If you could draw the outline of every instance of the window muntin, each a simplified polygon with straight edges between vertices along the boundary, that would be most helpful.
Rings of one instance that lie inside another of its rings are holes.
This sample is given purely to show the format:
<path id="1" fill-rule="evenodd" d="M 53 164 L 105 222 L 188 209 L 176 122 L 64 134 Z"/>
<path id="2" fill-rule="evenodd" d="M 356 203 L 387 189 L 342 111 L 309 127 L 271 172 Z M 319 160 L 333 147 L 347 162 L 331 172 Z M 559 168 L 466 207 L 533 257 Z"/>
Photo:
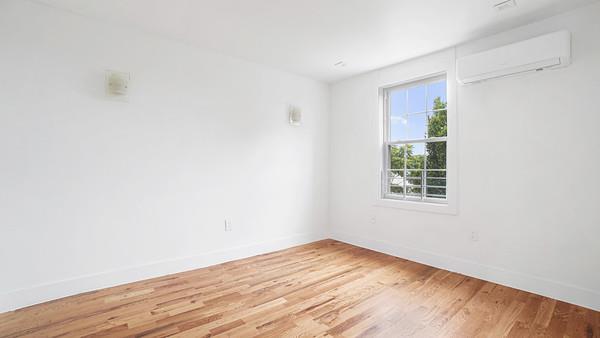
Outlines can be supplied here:
<path id="1" fill-rule="evenodd" d="M 443 203 L 447 202 L 447 87 L 445 75 L 383 90 L 385 115 L 384 138 L 384 171 L 382 176 L 383 198 Z"/>

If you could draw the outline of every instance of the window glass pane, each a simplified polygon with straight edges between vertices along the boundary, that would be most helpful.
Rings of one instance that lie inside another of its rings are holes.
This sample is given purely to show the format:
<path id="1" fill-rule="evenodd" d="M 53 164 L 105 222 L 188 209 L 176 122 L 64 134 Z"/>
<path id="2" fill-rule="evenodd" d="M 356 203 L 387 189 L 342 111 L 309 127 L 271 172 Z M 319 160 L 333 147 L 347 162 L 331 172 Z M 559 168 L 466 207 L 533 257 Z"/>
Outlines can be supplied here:
<path id="1" fill-rule="evenodd" d="M 427 169 L 446 169 L 446 142 L 430 142 L 426 144 L 427 156 Z"/>
<path id="2" fill-rule="evenodd" d="M 389 192 L 392 194 L 395 194 L 404 196 L 404 193 L 403 178 L 399 176 L 398 177 L 394 177 L 390 178 L 390 188 Z"/>
<path id="3" fill-rule="evenodd" d="M 441 81 L 429 84 L 428 89 L 427 110 L 429 111 L 437 109 L 444 108 L 447 101 L 446 92 L 446 80 L 441 80 Z"/>
<path id="4" fill-rule="evenodd" d="M 405 136 L 407 136 L 402 139 L 406 140 L 423 139 L 427 137 L 426 128 L 428 119 L 426 114 L 416 114 L 414 115 L 408 115 L 406 123 Z"/>
<path id="5" fill-rule="evenodd" d="M 390 145 L 389 148 L 389 154 L 390 159 L 389 168 L 392 171 L 396 171 L 396 172 L 404 169 L 404 165 L 405 157 L 404 155 L 405 147 L 404 145 Z"/>
<path id="6" fill-rule="evenodd" d="M 405 147 L 404 145 L 392 145 L 388 147 L 390 163 L 389 162 L 388 166 L 387 178 L 389 193 L 404 195 L 404 167 L 405 159 L 404 155 Z"/>
<path id="7" fill-rule="evenodd" d="M 427 114 L 427 137 L 447 137 L 447 110 L 441 110 L 439 111 L 431 112 Z"/>
<path id="8" fill-rule="evenodd" d="M 406 114 L 406 90 L 396 90 L 389 92 L 390 108 L 390 116 L 401 116 Z"/>
<path id="9" fill-rule="evenodd" d="M 406 162 L 407 170 L 406 176 L 407 183 L 406 196 L 421 197 L 423 177 L 423 171 L 425 160 L 425 143 L 415 143 L 413 144 L 407 144 L 406 147 L 407 158 Z"/>
<path id="10" fill-rule="evenodd" d="M 406 115 L 402 116 L 390 116 L 390 134 L 389 136 L 391 141 L 403 140 L 408 139 L 408 132 L 409 134 L 408 120 Z"/>
<path id="11" fill-rule="evenodd" d="M 431 142 L 426 144 L 427 160 L 427 198 L 435 198 L 446 199 L 446 179 L 447 175 L 446 168 L 447 163 L 446 160 L 446 142 Z"/>
<path id="12" fill-rule="evenodd" d="M 412 87 L 408 89 L 407 99 L 408 101 L 408 113 L 425 112 L 426 110 L 426 99 L 427 89 L 426 85 L 420 85 L 418 86 Z"/>
<path id="13" fill-rule="evenodd" d="M 389 92 L 390 128 L 390 140 L 398 140 L 403 139 L 407 137 L 407 130 L 406 107 L 406 90 L 398 90 Z"/>

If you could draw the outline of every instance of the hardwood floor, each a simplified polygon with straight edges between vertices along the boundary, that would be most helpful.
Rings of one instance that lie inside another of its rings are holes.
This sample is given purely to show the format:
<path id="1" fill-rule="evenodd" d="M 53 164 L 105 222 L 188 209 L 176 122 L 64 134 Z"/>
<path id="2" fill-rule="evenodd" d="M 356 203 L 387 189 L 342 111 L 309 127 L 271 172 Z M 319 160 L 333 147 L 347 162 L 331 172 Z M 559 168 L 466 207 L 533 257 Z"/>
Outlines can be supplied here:
<path id="1" fill-rule="evenodd" d="M 600 313 L 577 306 L 349 245 L 331 240 L 326 240 L 277 252 L 205 268 L 73 296 L 7 313 L 0 314 L 0 337 L 124 337 L 128 336 L 163 337 L 167 336 L 182 337 L 226 336 L 237 337 L 310 337 L 314 336 L 365 337 L 377 336 L 384 337 L 524 337 L 537 336 L 560 337 L 600 337 Z"/>

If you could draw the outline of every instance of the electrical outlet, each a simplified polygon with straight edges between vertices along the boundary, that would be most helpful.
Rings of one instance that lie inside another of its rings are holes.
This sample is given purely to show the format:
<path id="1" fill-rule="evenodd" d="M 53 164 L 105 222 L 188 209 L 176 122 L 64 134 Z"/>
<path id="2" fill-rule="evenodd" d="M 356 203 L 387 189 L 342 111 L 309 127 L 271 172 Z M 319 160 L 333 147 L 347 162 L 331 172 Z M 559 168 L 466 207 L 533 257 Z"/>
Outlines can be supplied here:
<path id="1" fill-rule="evenodd" d="M 374 216 L 373 215 L 370 219 L 370 223 L 372 224 L 376 224 L 376 217 Z"/>
<path id="2" fill-rule="evenodd" d="M 472 231 L 470 237 L 471 241 L 475 242 L 479 241 L 479 236 L 478 232 L 474 231 Z"/>
<path id="3" fill-rule="evenodd" d="M 225 225 L 224 229 L 227 233 L 228 232 L 232 231 L 232 227 L 231 222 L 230 220 L 225 219 L 224 224 Z"/>

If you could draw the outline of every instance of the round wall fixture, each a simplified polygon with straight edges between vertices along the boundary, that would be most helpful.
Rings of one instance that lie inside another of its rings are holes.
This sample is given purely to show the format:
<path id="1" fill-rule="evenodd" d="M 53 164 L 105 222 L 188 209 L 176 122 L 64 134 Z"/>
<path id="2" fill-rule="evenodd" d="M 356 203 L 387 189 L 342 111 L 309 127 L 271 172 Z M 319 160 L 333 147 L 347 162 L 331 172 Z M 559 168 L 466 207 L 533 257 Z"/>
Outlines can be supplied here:
<path id="1" fill-rule="evenodd" d="M 302 113 L 300 108 L 294 106 L 290 106 L 289 109 L 289 121 L 290 125 L 296 126 L 300 126 L 301 124 Z"/>
<path id="2" fill-rule="evenodd" d="M 107 97 L 114 99 L 123 101 L 127 101 L 129 92 L 130 73 L 122 72 L 111 70 L 106 70 L 105 74 L 105 88 Z"/>

